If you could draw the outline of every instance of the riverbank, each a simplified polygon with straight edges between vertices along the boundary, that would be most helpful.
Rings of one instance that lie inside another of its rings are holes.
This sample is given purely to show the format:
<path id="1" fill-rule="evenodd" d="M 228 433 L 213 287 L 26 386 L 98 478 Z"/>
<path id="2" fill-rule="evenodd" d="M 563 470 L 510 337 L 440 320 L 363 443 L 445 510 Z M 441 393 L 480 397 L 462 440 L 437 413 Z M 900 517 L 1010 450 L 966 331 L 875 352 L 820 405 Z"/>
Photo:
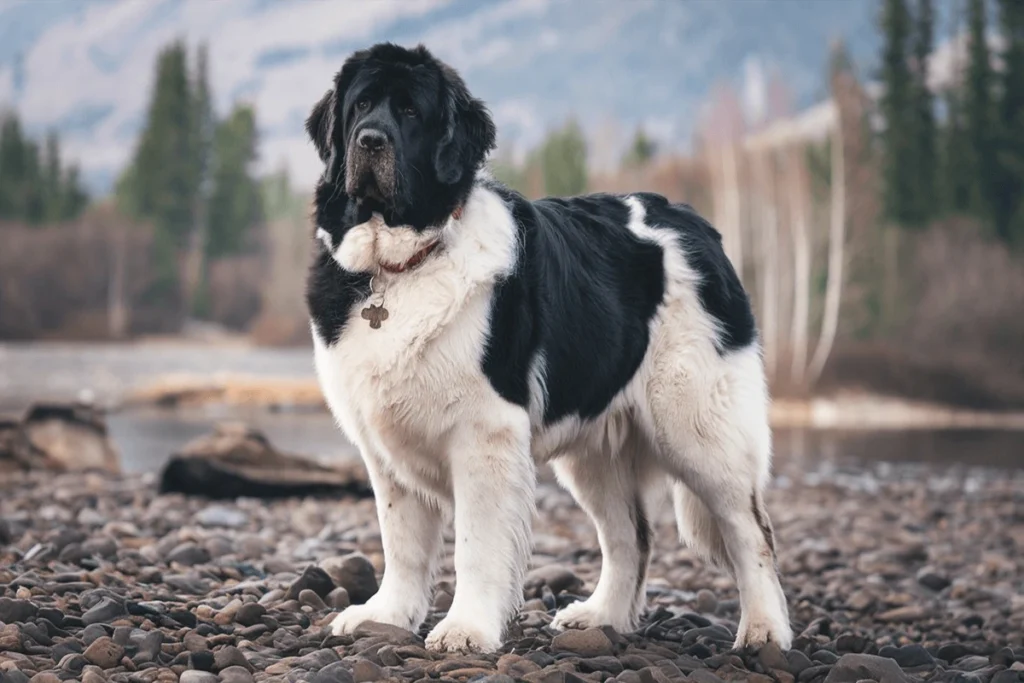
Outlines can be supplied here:
<path id="1" fill-rule="evenodd" d="M 767 499 L 778 537 L 779 564 L 797 638 L 792 652 L 735 653 L 729 650 L 739 615 L 734 582 L 678 545 L 667 506 L 654 515 L 656 543 L 648 593 L 651 608 L 637 633 L 589 632 L 565 638 L 547 628 L 555 608 L 592 592 L 601 566 L 594 529 L 567 495 L 547 479 L 540 486 L 532 576 L 525 605 L 501 654 L 443 657 L 423 650 L 423 631 L 442 617 L 450 602 L 453 576 L 451 533 L 431 616 L 418 634 L 366 628 L 352 637 L 333 638 L 326 629 L 335 606 L 365 599 L 376 587 L 382 567 L 380 539 L 372 499 L 210 502 L 176 495 L 157 496 L 152 476 L 32 475 L 10 480 L 0 490 L 0 671 L 5 681 L 272 681 L 466 680 L 504 673 L 493 681 L 705 681 L 808 682 L 850 680 L 972 680 L 1000 683 L 1017 680 L 1024 669 L 1024 573 L 1024 473 L 977 469 L 882 465 L 848 469 L 780 457 Z"/>

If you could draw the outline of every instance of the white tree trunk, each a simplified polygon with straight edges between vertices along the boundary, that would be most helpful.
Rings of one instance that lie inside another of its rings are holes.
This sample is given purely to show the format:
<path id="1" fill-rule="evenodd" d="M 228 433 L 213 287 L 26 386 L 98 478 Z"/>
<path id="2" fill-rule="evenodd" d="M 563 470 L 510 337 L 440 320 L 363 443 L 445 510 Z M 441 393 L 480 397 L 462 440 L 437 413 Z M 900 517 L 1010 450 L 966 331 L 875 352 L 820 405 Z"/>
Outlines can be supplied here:
<path id="1" fill-rule="evenodd" d="M 771 152 L 755 153 L 753 160 L 756 188 L 755 194 L 760 205 L 758 223 L 760 227 L 762 266 L 760 270 L 761 334 L 762 334 L 765 369 L 769 378 L 775 378 L 779 351 L 778 316 L 779 301 L 778 284 L 779 277 L 778 230 L 778 217 L 776 203 L 774 175 L 769 167 Z"/>
<path id="2" fill-rule="evenodd" d="M 828 270 L 821 335 L 808 369 L 808 379 L 812 384 L 818 379 L 831 352 L 836 336 L 840 309 L 843 272 L 846 210 L 846 196 L 843 139 L 841 121 L 837 120 L 833 133 L 831 161 L 832 167 Z"/>
<path id="3" fill-rule="evenodd" d="M 808 339 L 808 327 L 810 302 L 811 255 L 808 216 L 810 209 L 803 161 L 796 149 L 789 156 L 787 166 L 789 171 L 786 175 L 789 188 L 791 211 L 791 233 L 793 241 L 794 271 L 794 280 L 791 336 L 791 379 L 795 386 L 803 385 L 807 367 Z"/>
<path id="4" fill-rule="evenodd" d="M 725 251 L 742 280 L 743 264 L 743 256 L 741 227 L 742 212 L 739 182 L 737 146 L 731 141 L 721 146 L 723 178 L 723 191 L 724 213 L 725 219 L 719 228 L 722 232 Z"/>

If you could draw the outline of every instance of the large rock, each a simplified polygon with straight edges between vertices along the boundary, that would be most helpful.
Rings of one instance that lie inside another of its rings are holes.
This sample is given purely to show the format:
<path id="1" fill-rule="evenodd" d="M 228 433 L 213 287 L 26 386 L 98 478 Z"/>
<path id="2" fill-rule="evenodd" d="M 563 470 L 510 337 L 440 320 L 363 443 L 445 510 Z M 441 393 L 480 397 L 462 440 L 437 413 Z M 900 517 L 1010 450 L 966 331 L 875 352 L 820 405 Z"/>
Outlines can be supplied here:
<path id="1" fill-rule="evenodd" d="M 305 458 L 276 450 L 262 433 L 240 424 L 227 423 L 218 426 L 214 433 L 191 442 L 169 460 L 161 473 L 160 492 L 176 492 L 218 499 L 231 499 L 239 497 L 270 498 L 317 495 L 330 496 L 351 495 L 366 497 L 373 495 L 361 462 L 337 467 L 329 467 Z"/>
<path id="2" fill-rule="evenodd" d="M 0 473 L 38 469 L 57 471 L 80 470 L 102 470 L 117 474 L 120 470 L 119 456 L 109 437 L 102 410 L 83 404 L 37 404 L 29 409 L 21 420 L 0 419 Z"/>

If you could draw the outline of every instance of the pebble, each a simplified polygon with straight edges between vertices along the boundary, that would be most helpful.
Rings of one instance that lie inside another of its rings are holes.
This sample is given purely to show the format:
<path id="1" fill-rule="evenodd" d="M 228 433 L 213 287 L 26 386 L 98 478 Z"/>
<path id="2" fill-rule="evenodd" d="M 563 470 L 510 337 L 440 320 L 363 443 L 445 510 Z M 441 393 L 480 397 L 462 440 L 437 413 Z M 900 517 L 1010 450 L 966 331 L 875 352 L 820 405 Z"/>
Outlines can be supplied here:
<path id="1" fill-rule="evenodd" d="M 552 641 L 552 648 L 557 651 L 570 652 L 585 657 L 593 657 L 613 654 L 614 648 L 612 643 L 604 631 L 598 628 L 591 628 L 583 630 L 570 630 L 556 635 Z"/>
<path id="2" fill-rule="evenodd" d="M 363 604 L 373 596 L 379 590 L 374 568 L 366 556 L 360 553 L 354 553 L 345 556 L 328 558 L 320 563 L 320 567 L 332 580 L 333 584 L 342 587 L 347 591 L 351 604 Z M 327 594 L 318 592 L 323 598 Z"/>
<path id="3" fill-rule="evenodd" d="M 1024 601 L 1015 593 L 1024 578 L 1012 555 L 1020 540 L 1012 511 L 1024 495 L 1024 480 L 1003 474 L 966 487 L 977 474 L 948 476 L 940 486 L 920 471 L 876 480 L 867 488 L 839 473 L 822 483 L 808 483 L 807 472 L 779 459 L 790 488 L 769 490 L 767 500 L 780 541 L 779 564 L 797 637 L 796 649 L 784 653 L 772 644 L 753 652 L 731 650 L 740 611 L 734 582 L 673 541 L 671 512 L 650 521 L 659 531 L 650 570 L 649 605 L 636 632 L 617 634 L 606 628 L 556 633 L 549 627 L 557 608 L 585 597 L 598 579 L 601 563 L 592 524 L 564 492 L 542 480 L 538 490 L 537 550 L 524 589 L 525 604 L 499 654 L 441 655 L 425 650 L 423 638 L 451 605 L 455 586 L 449 542 L 427 622 L 416 631 L 366 622 L 351 635 L 331 635 L 331 612 L 368 600 L 377 591 L 382 552 L 373 501 L 339 500 L 219 501 L 157 495 L 151 484 L 135 475 L 93 477 L 65 476 L 27 477 L 10 489 L 0 482 L 0 516 L 11 526 L 14 545 L 0 545 L 0 683 L 71 680 L 93 683 L 268 683 L 402 681 L 615 681 L 629 683 L 672 681 L 813 683 L 870 680 L 1000 683 L 1018 681 L 1024 669 L 1024 652 L 1012 648 L 1024 640 Z"/>
<path id="4" fill-rule="evenodd" d="M 188 670 L 181 673 L 179 681 L 182 683 L 219 683 L 221 679 L 215 674 L 204 671 L 192 670 Z"/>
<path id="5" fill-rule="evenodd" d="M 104 636 L 95 640 L 84 652 L 84 657 L 90 663 L 103 669 L 108 669 L 112 668 L 118 664 L 125 653 L 124 648 L 116 643 L 110 637 Z"/>

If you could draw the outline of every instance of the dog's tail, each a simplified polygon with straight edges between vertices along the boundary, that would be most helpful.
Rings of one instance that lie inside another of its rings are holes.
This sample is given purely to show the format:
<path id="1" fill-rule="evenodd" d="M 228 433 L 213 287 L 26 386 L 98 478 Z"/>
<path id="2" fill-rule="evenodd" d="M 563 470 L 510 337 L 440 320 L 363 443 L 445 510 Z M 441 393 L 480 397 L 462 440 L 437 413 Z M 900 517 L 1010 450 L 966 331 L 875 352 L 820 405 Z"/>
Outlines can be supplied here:
<path id="1" fill-rule="evenodd" d="M 680 540 L 695 551 L 706 561 L 728 572 L 732 573 L 732 567 L 721 531 L 718 524 L 703 501 L 681 481 L 675 480 L 672 485 L 672 496 L 675 514 Z"/>

